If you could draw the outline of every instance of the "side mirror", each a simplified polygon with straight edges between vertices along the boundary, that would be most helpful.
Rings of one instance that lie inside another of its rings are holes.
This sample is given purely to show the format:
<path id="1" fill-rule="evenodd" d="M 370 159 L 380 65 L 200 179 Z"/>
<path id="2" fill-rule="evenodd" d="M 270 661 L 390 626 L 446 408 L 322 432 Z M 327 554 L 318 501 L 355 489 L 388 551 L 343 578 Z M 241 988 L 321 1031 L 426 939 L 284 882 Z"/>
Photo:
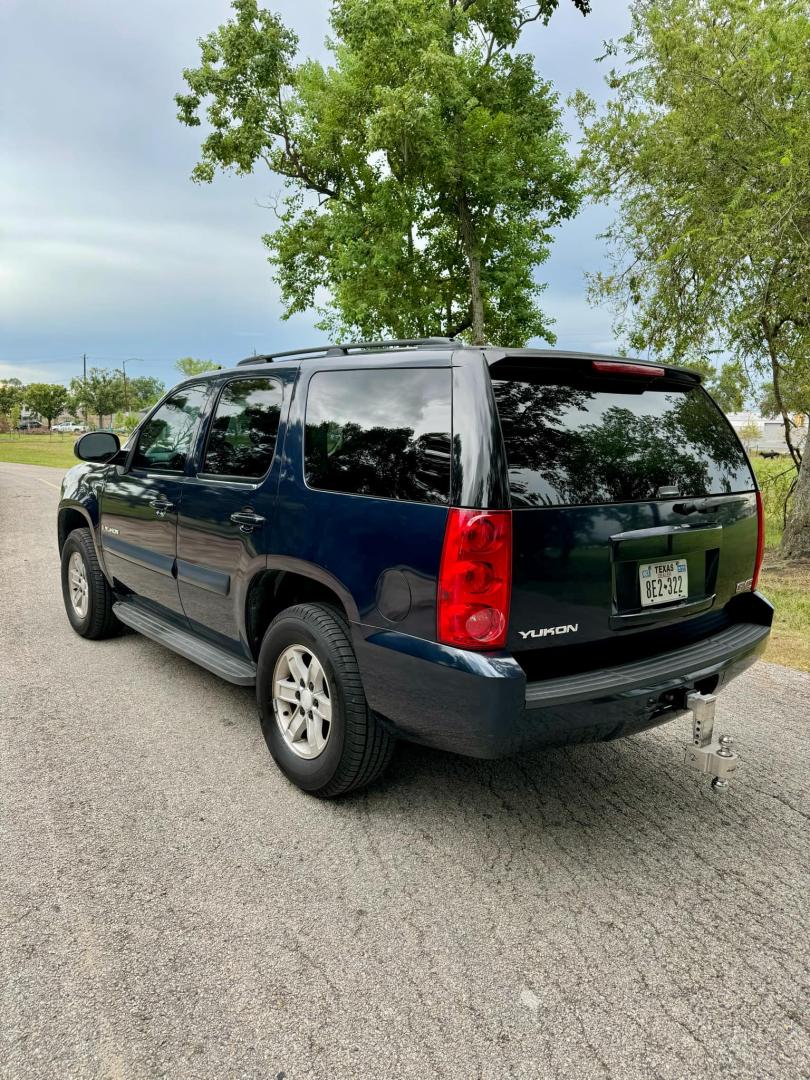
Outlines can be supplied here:
<path id="1" fill-rule="evenodd" d="M 76 442 L 74 446 L 74 455 L 81 460 L 94 463 L 104 463 L 114 456 L 120 449 L 120 441 L 116 433 L 104 431 L 97 431 L 84 434 Z"/>

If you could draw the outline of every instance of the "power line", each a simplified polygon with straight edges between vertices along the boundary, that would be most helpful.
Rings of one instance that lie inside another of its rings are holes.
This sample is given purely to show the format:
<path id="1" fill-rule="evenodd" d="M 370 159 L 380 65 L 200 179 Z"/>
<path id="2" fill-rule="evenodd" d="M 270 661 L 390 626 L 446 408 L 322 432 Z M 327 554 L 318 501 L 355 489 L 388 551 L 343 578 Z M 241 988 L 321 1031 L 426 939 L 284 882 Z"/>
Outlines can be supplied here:
<path id="1" fill-rule="evenodd" d="M 23 369 L 27 367 L 49 365 L 59 365 L 64 366 L 81 363 L 86 370 L 87 362 L 94 363 L 101 363 L 121 364 L 129 361 L 130 357 L 106 357 L 84 354 L 63 359 L 41 358 L 18 360 L 5 358 L 0 355 L 0 366 Z M 178 358 L 144 358 L 143 362 L 150 364 L 168 363 L 175 364 Z"/>

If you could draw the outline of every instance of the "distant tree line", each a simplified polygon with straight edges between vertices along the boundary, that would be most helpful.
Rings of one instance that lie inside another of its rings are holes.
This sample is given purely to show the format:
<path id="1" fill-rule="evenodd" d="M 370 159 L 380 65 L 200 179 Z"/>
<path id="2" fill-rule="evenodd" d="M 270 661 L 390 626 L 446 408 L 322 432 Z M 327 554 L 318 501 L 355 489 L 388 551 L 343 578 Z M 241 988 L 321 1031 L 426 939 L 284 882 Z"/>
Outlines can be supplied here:
<path id="1" fill-rule="evenodd" d="M 84 380 L 80 377 L 72 378 L 68 387 L 59 383 L 33 383 L 25 385 L 16 378 L 0 383 L 0 415 L 5 421 L 5 426 L 12 430 L 18 426 L 21 410 L 26 409 L 40 418 L 50 431 L 55 419 L 64 413 L 77 417 L 95 418 L 101 428 L 115 413 L 125 410 L 136 413 L 156 401 L 166 391 L 162 380 L 152 377 L 127 378 L 125 387 L 122 372 L 92 367 Z"/>
<path id="2" fill-rule="evenodd" d="M 27 409 L 42 419 L 50 430 L 55 419 L 63 413 L 96 421 L 99 428 L 115 419 L 116 426 L 131 427 L 137 423 L 137 413 L 156 403 L 166 390 L 165 383 L 153 376 L 125 377 L 123 370 L 91 367 L 85 377 L 78 376 L 71 379 L 68 386 L 58 383 L 31 383 L 26 385 L 15 377 L 0 382 L 0 425 L 13 431 L 18 427 L 22 410 Z M 220 367 L 213 361 L 186 357 L 177 361 L 175 367 L 182 375 L 191 376 Z"/>

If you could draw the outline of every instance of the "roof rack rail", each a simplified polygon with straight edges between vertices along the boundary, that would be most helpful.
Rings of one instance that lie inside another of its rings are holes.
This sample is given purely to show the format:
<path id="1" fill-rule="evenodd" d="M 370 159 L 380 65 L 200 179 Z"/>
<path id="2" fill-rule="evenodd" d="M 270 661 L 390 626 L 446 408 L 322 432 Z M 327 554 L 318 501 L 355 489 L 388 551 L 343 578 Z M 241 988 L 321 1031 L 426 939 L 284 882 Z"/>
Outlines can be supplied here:
<path id="1" fill-rule="evenodd" d="M 445 346 L 458 343 L 456 338 L 435 336 L 422 338 L 392 339 L 373 341 L 362 341 L 346 343 L 329 343 L 314 347 L 294 349 L 270 354 L 263 354 L 246 358 L 238 362 L 237 366 L 261 363 L 271 363 L 275 360 L 289 357 L 318 355 L 325 356 L 347 356 L 351 352 L 358 352 L 405 348 L 429 345 Z"/>

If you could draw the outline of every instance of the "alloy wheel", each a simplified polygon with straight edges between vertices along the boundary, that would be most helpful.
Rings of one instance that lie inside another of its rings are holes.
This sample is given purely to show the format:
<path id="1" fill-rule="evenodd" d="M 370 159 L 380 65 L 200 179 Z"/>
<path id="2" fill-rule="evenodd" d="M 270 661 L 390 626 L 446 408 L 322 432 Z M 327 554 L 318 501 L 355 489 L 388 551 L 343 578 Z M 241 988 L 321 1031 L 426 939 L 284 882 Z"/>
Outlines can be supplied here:
<path id="1" fill-rule="evenodd" d="M 87 616 L 89 605 L 89 584 L 84 559 L 79 551 L 74 551 L 70 558 L 68 566 L 68 580 L 71 604 L 76 614 L 81 620 Z"/>
<path id="2" fill-rule="evenodd" d="M 273 707 L 277 724 L 288 747 L 298 756 L 305 759 L 314 759 L 322 753 L 328 742 L 332 724 L 332 703 L 330 687 L 323 667 L 316 655 L 306 646 L 294 644 L 286 647 L 277 660 L 273 676 Z"/>

